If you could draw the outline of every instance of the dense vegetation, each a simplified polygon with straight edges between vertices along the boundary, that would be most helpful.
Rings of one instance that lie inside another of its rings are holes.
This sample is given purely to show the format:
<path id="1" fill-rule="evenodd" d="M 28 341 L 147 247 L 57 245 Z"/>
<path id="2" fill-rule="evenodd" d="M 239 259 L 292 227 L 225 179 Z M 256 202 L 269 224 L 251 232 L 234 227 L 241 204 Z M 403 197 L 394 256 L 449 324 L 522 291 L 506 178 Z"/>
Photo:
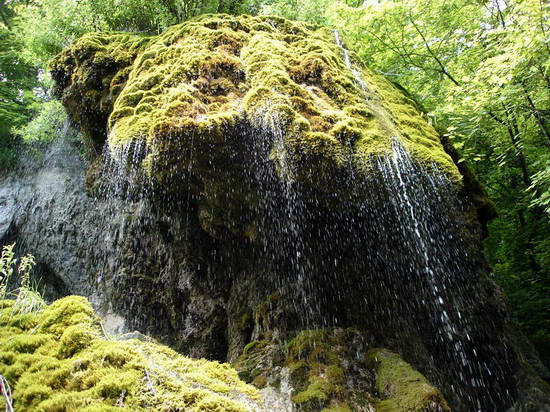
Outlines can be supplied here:
<path id="1" fill-rule="evenodd" d="M 485 243 L 487 257 L 493 268 L 494 279 L 506 291 L 513 315 L 549 363 L 550 353 L 550 20 L 550 4 L 539 0 L 496 0 L 492 1 L 448 0 L 360 1 L 298 0 L 130 0 L 122 2 L 115 0 L 0 0 L 0 167 L 4 169 L 15 163 L 18 150 L 31 140 L 46 141 L 53 138 L 63 122 L 65 113 L 49 93 L 48 65 L 51 58 L 86 32 L 107 30 L 158 33 L 197 14 L 213 12 L 260 14 L 276 14 L 338 29 L 356 61 L 361 62 L 405 87 L 415 98 L 444 136 L 449 139 L 473 168 L 497 207 L 499 216 L 490 223 L 490 234 Z"/>

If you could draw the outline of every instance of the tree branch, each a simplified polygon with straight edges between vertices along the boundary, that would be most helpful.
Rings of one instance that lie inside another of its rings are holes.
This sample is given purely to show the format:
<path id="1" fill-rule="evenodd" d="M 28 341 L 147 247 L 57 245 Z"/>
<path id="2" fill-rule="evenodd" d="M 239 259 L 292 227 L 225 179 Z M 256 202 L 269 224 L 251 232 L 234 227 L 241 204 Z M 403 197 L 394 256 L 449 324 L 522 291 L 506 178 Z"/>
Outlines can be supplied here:
<path id="1" fill-rule="evenodd" d="M 422 32 L 415 22 L 409 10 L 409 18 L 411 23 L 421 37 L 428 51 L 431 56 L 437 63 L 441 69 L 441 73 L 450 79 L 455 85 L 460 86 L 459 82 L 448 72 L 446 68 L 437 56 L 432 50 L 427 40 Z"/>
<path id="2" fill-rule="evenodd" d="M 525 97 L 528 103 L 532 110 L 532 113 L 538 124 L 539 128 L 547 140 L 546 144 L 550 149 L 550 135 L 546 127 L 544 119 L 536 108 L 533 101 L 530 96 L 524 82 L 522 82 L 522 86 Z"/>

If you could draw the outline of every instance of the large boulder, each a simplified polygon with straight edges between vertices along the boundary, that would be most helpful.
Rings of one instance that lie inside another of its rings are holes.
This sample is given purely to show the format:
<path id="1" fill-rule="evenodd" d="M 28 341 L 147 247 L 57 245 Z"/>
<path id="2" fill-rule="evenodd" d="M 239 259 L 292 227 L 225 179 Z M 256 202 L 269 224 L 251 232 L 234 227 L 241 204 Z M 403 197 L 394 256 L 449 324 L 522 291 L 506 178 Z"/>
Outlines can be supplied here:
<path id="1" fill-rule="evenodd" d="M 183 353 L 237 363 L 243 377 L 269 394 L 286 393 L 280 410 L 299 408 L 338 410 L 404 409 L 465 411 L 546 408 L 549 392 L 537 375 L 548 373 L 510 324 L 502 295 L 492 282 L 481 249 L 482 225 L 493 212 L 482 190 L 451 148 L 445 146 L 408 95 L 385 79 L 358 65 L 330 31 L 273 17 L 217 16 L 199 17 L 153 37 L 123 33 L 86 35 L 54 60 L 53 71 L 59 95 L 81 129 L 92 155 L 90 165 L 65 143 L 57 141 L 40 166 L 33 165 L 6 180 L 0 193 L 11 210 L 1 215 L 3 235 L 37 256 L 43 276 L 58 283 L 51 294 L 79 293 L 88 296 L 113 331 L 136 330 L 153 335 Z"/>

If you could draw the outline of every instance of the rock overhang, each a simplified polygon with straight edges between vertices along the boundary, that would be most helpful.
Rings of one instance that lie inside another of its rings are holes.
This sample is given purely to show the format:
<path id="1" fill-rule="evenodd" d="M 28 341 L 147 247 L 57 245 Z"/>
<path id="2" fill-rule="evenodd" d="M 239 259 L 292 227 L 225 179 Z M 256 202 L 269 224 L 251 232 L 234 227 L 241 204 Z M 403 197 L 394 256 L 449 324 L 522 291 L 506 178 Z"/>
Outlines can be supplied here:
<path id="1" fill-rule="evenodd" d="M 173 27 L 156 37 L 122 33 L 89 33 L 53 60 L 52 71 L 62 100 L 89 138 L 99 145 L 106 141 L 112 153 L 121 161 L 139 162 L 139 166 L 153 181 L 170 188 L 174 177 L 186 175 L 192 163 L 194 173 L 200 181 L 211 176 L 213 159 L 230 157 L 244 143 L 250 146 L 250 139 L 238 139 L 243 122 L 249 124 L 255 139 L 272 139 L 258 144 L 269 146 L 269 157 L 275 164 L 282 180 L 290 178 L 283 171 L 291 168 L 293 179 L 326 192 L 334 191 L 333 175 L 342 169 L 353 168 L 355 172 L 368 174 L 371 157 L 391 153 L 393 140 L 398 139 L 417 161 L 430 167 L 434 165 L 454 182 L 461 184 L 461 174 L 441 144 L 437 133 L 416 108 L 412 100 L 385 78 L 364 67 L 357 66 L 363 85 L 357 83 L 356 75 L 347 67 L 343 52 L 330 30 L 271 16 L 252 17 L 248 16 L 205 15 Z M 217 167 L 216 173 L 222 176 L 224 167 Z M 142 155 L 135 155 L 137 146 Z M 226 162 L 231 167 L 239 166 Z"/>

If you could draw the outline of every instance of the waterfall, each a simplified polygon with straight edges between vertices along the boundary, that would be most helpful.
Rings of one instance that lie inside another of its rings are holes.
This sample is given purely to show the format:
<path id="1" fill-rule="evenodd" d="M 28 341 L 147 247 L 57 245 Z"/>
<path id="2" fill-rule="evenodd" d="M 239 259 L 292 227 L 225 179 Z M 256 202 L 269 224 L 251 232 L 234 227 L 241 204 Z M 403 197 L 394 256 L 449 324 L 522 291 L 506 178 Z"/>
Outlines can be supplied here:
<path id="1" fill-rule="evenodd" d="M 227 172 L 227 180 L 238 182 L 238 187 L 226 187 L 215 194 L 211 208 L 228 206 L 227 223 L 248 224 L 252 229 L 250 250 L 236 250 L 221 234 L 216 257 L 230 277 L 245 268 L 255 285 L 258 301 L 273 293 L 280 294 L 287 311 L 284 328 L 296 330 L 330 327 L 361 327 L 367 340 L 406 353 L 414 360 L 417 347 L 427 352 L 415 359 L 426 359 L 425 367 L 437 385 L 453 384 L 447 390 L 465 410 L 491 410 L 508 398 L 506 370 L 498 365 L 504 356 L 471 332 L 481 328 L 472 324 L 477 291 L 470 280 L 479 273 L 479 259 L 470 252 L 472 243 L 460 217 L 468 207 L 459 197 L 454 186 L 435 165 L 419 165 L 406 150 L 399 132 L 379 98 L 370 90 L 335 30 L 335 40 L 342 53 L 344 62 L 372 114 L 392 137 L 390 154 L 371 157 L 369 174 L 358 172 L 353 145 L 349 144 L 349 163 L 335 174 L 328 192 L 305 184 L 285 141 L 287 135 L 276 112 L 254 119 L 242 119 L 225 139 L 231 163 L 240 167 L 215 170 L 218 164 L 201 151 L 200 142 L 191 137 L 190 144 L 181 143 L 171 165 L 184 165 L 178 170 L 163 170 L 179 179 L 175 196 L 143 174 L 142 162 L 150 154 L 143 140 L 114 149 L 107 148 L 104 156 L 106 185 L 105 197 L 121 197 L 132 200 L 155 197 L 159 207 L 150 207 L 160 214 L 150 218 L 158 221 L 165 219 L 169 227 L 181 217 L 183 229 L 179 240 L 189 249 L 194 248 L 191 226 L 197 227 L 196 216 L 208 179 L 219 179 L 220 171 Z M 188 266 L 189 262 L 171 261 L 173 265 Z M 438 371 L 439 364 L 445 365 L 445 370 Z"/>
<path id="2" fill-rule="evenodd" d="M 475 342 L 468 332 L 472 329 L 471 320 L 463 316 L 460 307 L 474 307 L 476 296 L 468 296 L 468 277 L 474 275 L 473 264 L 474 258 L 469 255 L 466 239 L 454 213 L 458 213 L 462 208 L 453 185 L 434 164 L 430 170 L 415 163 L 401 143 L 397 132 L 392 139 L 392 155 L 378 156 L 373 160 L 375 173 L 378 177 L 378 183 L 386 192 L 379 201 L 387 196 L 388 208 L 377 212 L 380 216 L 375 219 L 379 231 L 391 231 L 388 224 L 394 225 L 397 231 L 390 236 L 396 236 L 384 245 L 389 248 L 398 243 L 402 255 L 396 258 L 390 251 L 383 252 L 386 265 L 392 269 L 383 274 L 389 277 L 388 282 L 409 282 L 404 286 L 393 286 L 405 292 L 400 296 L 396 294 L 395 299 L 411 300 L 404 307 L 427 315 L 420 321 L 429 323 L 436 333 L 434 346 L 455 366 L 452 372 L 460 385 L 452 390 L 473 409 L 480 412 L 495 407 L 509 396 L 503 383 L 506 379 L 501 371 L 492 371 L 487 358 L 491 348 L 484 348 L 485 359 L 480 354 L 480 342 Z M 368 89 L 349 57 L 349 53 L 342 44 L 338 31 L 334 31 L 335 40 L 343 55 L 345 63 L 362 91 L 368 95 Z M 426 325 L 417 324 L 417 328 L 421 334 Z M 372 202 L 363 209 L 372 210 Z M 368 285 L 363 286 L 368 291 Z"/>
<path id="3" fill-rule="evenodd" d="M 400 278 L 412 283 L 409 287 L 410 296 L 403 296 L 404 299 L 419 300 L 416 305 L 424 306 L 427 318 L 423 320 L 429 322 L 435 330 L 437 344 L 458 367 L 456 372 L 462 385 L 454 390 L 462 397 L 466 397 L 481 412 L 481 405 L 494 404 L 491 399 L 475 399 L 485 396 L 486 381 L 491 375 L 491 371 L 478 361 L 475 346 L 470 340 L 468 331 L 471 327 L 462 316 L 460 310 L 452 301 L 463 298 L 468 303 L 469 296 L 458 296 L 466 291 L 459 288 L 459 279 L 462 283 L 469 270 L 467 250 L 459 250 L 464 246 L 459 238 L 459 230 L 452 231 L 453 223 L 449 216 L 449 212 L 457 207 L 457 201 L 452 199 L 452 185 L 436 168 L 430 173 L 416 166 L 401 144 L 396 139 L 393 143 L 392 155 L 388 157 L 379 157 L 377 167 L 381 174 L 382 182 L 388 193 L 394 219 L 399 230 L 398 238 L 408 256 L 403 259 L 407 264 L 397 268 L 404 275 Z M 449 211 L 443 211 L 441 207 L 449 207 Z M 474 391 L 464 390 L 469 387 Z"/>

